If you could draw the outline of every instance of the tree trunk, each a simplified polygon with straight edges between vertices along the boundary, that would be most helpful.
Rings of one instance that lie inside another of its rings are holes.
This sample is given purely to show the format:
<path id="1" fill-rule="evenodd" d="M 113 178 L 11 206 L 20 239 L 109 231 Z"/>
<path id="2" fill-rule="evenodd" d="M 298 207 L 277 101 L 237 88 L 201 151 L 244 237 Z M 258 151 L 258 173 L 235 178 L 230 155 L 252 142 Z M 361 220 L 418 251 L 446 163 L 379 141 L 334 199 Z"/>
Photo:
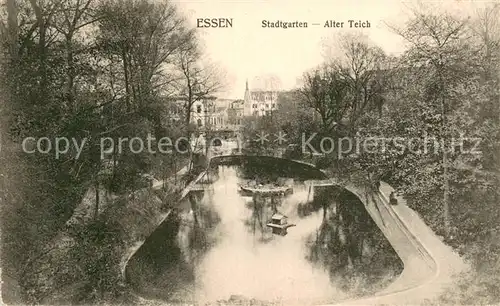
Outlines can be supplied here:
<path id="1" fill-rule="evenodd" d="M 449 188 L 448 165 L 448 154 L 446 144 L 446 133 L 447 129 L 446 125 L 445 100 L 443 96 L 441 103 L 442 109 L 442 121 L 441 132 L 443 139 L 443 153 L 442 157 L 443 177 L 444 182 L 443 183 L 443 215 L 445 231 L 447 238 L 450 233 L 450 223 L 449 200 L 449 192 L 450 186 Z"/>
<path id="2" fill-rule="evenodd" d="M 126 93 L 126 98 L 125 96 L 127 112 L 131 112 L 130 93 L 129 75 L 128 72 L 128 63 L 125 48 L 123 48 L 122 51 L 123 68 L 124 72 L 125 89 Z"/>
<path id="3" fill-rule="evenodd" d="M 72 42 L 73 34 L 71 33 L 67 35 L 66 39 L 67 57 L 66 59 L 68 68 L 67 77 L 67 92 L 68 106 L 70 113 L 73 113 L 75 109 L 74 100 L 74 91 L 73 93 L 74 87 L 74 65 L 73 46 Z"/>
<path id="4" fill-rule="evenodd" d="M 253 219 L 253 234 L 255 237 L 256 227 L 256 222 L 258 217 L 258 213 L 256 201 L 256 199 L 254 196 L 253 201 Z"/>
<path id="5" fill-rule="evenodd" d="M 95 203 L 94 218 L 97 219 L 99 212 L 99 204 L 100 200 L 99 191 L 99 183 L 96 179 L 95 183 L 94 188 L 95 186 Z"/>
<path id="6" fill-rule="evenodd" d="M 12 62 L 16 62 L 18 54 L 18 45 L 17 41 L 18 37 L 18 16 L 17 18 L 18 13 L 17 6 L 15 0 L 7 0 L 8 23 L 9 42 L 10 46 L 10 54 Z"/>
<path id="7" fill-rule="evenodd" d="M 176 186 L 177 184 L 177 164 L 175 156 L 173 160 L 174 176 L 174 182 Z"/>
<path id="8" fill-rule="evenodd" d="M 191 209 L 193 213 L 193 215 L 195 227 L 198 227 L 199 224 L 198 223 L 197 208 L 197 200 L 195 196 L 193 195 L 192 194 L 189 198 L 191 206 Z"/>
<path id="9" fill-rule="evenodd" d="M 47 65 L 46 61 L 47 57 L 46 50 L 46 23 L 44 19 L 41 7 L 38 5 L 36 0 L 30 0 L 30 3 L 34 11 L 36 16 L 39 33 L 38 50 L 39 48 L 39 59 L 38 76 L 40 77 L 39 90 L 40 90 L 39 97 L 40 101 L 44 101 L 47 93 L 48 86 L 48 80 L 46 66 Z"/>
<path id="10" fill-rule="evenodd" d="M 439 75 L 441 90 L 441 102 L 441 126 L 442 148 L 443 152 L 442 156 L 443 178 L 443 214 L 445 234 L 448 238 L 450 234 L 450 223 L 449 200 L 449 190 L 448 163 L 448 158 L 447 145 L 446 141 L 447 135 L 446 104 L 445 91 L 445 85 L 443 77 L 440 70 Z"/>

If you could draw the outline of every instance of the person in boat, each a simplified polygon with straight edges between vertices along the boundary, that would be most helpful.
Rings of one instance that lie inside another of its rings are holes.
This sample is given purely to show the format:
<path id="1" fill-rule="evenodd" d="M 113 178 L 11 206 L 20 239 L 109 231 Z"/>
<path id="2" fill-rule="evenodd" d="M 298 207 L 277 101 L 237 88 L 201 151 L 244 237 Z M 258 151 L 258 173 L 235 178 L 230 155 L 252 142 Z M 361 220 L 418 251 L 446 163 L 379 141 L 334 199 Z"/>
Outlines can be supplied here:
<path id="1" fill-rule="evenodd" d="M 397 200 L 395 196 L 395 193 L 393 192 L 392 191 L 389 197 L 389 203 L 392 205 L 397 205 Z"/>

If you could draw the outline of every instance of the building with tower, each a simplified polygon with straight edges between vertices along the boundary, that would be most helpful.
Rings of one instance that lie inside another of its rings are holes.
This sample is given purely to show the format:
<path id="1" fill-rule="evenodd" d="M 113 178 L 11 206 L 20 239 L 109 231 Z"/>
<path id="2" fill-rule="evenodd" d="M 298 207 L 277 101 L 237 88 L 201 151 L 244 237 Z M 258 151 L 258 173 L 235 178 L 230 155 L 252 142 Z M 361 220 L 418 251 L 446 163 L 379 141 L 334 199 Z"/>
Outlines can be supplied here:
<path id="1" fill-rule="evenodd" d="M 262 116 L 271 115 L 273 111 L 277 109 L 277 105 L 278 95 L 279 91 L 274 89 L 258 89 L 250 90 L 249 87 L 247 80 L 244 98 L 244 116 Z"/>

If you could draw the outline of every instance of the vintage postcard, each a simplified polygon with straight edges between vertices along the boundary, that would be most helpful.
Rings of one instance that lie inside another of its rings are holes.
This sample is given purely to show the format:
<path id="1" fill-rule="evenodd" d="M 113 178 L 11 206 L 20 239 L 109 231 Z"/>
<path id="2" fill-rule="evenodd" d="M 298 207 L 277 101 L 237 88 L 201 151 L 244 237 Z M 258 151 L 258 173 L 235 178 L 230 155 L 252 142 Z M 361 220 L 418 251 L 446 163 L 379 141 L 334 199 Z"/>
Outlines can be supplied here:
<path id="1" fill-rule="evenodd" d="M 383 0 L 0 0 L 0 168 L 1 246 L 0 269 L 2 305 L 500 305 L 500 1 L 462 0 L 422 1 Z"/>

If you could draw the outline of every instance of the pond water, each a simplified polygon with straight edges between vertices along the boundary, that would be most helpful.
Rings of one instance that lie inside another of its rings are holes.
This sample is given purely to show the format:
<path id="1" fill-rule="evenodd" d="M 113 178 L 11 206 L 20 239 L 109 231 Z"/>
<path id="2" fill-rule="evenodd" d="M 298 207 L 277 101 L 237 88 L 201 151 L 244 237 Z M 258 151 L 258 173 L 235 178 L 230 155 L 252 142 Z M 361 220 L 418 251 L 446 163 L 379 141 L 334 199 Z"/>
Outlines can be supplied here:
<path id="1" fill-rule="evenodd" d="M 240 167 L 232 166 L 220 166 L 212 175 L 216 180 L 203 192 L 193 192 L 177 211 L 159 227 L 133 257 L 127 268 L 128 280 L 141 296 L 165 300 L 170 302 L 208 304 L 224 300 L 249 300 L 290 305 L 300 305 L 324 303 L 341 300 L 364 291 L 357 288 L 364 282 L 385 285 L 400 272 L 402 267 L 395 253 L 367 215 L 361 203 L 352 204 L 353 200 L 336 190 L 314 191 L 299 182 L 295 182 L 293 195 L 271 199 L 243 196 L 239 191 L 239 185 L 256 176 Z M 266 224 L 276 210 L 289 218 L 288 222 L 297 225 L 288 229 L 286 236 L 274 235 Z"/>

